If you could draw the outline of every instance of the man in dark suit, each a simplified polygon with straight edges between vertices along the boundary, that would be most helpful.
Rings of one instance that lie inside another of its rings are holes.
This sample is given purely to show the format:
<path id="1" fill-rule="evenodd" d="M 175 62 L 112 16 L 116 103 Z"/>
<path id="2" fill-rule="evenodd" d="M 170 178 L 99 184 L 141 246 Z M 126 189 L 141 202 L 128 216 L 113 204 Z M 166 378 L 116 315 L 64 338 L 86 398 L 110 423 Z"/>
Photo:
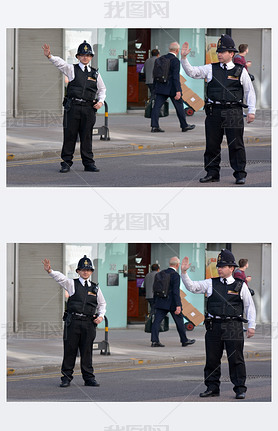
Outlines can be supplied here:
<path id="1" fill-rule="evenodd" d="M 170 67 L 168 79 L 166 83 L 154 82 L 155 102 L 154 106 L 152 110 L 151 123 L 151 132 L 165 132 L 159 126 L 159 116 L 160 110 L 162 106 L 169 97 L 174 105 L 180 124 L 183 133 L 184 132 L 194 129 L 196 125 L 189 125 L 186 120 L 186 117 L 183 105 L 182 97 L 182 93 L 180 81 L 180 62 L 177 57 L 179 52 L 180 47 L 177 42 L 172 42 L 169 47 L 169 53 L 164 56 L 170 60 Z"/>
<path id="2" fill-rule="evenodd" d="M 164 347 L 164 345 L 159 342 L 159 332 L 160 324 L 169 311 L 170 312 L 175 322 L 182 346 L 186 346 L 194 343 L 195 339 L 191 340 L 187 338 L 183 317 L 181 311 L 182 311 L 182 307 L 180 295 L 180 276 L 177 272 L 180 264 L 180 261 L 178 257 L 172 257 L 169 262 L 169 268 L 165 271 L 170 274 L 170 284 L 167 298 L 155 298 L 154 304 L 155 312 L 155 318 L 152 326 L 151 341 L 152 342 L 151 347 Z"/>

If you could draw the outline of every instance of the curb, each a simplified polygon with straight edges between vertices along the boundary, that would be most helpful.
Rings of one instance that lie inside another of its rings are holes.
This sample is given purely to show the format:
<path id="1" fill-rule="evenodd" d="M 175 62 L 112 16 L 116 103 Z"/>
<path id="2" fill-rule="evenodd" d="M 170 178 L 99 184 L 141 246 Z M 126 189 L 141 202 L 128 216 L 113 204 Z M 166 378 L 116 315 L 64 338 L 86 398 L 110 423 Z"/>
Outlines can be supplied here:
<path id="1" fill-rule="evenodd" d="M 116 143 L 111 146 L 111 140 L 109 148 L 105 147 L 101 148 L 94 148 L 94 154 L 99 155 L 103 153 L 108 153 L 112 151 L 123 152 L 121 153 L 140 151 L 151 150 L 166 149 L 170 150 L 174 148 L 193 148 L 196 146 L 200 146 L 205 148 L 205 140 L 203 139 L 198 141 L 190 142 L 190 144 L 185 145 L 185 142 L 172 142 L 152 144 L 129 143 L 116 145 Z M 31 160 L 38 159 L 56 158 L 60 158 L 60 154 L 61 148 L 56 150 L 42 151 L 37 151 L 25 153 L 7 153 L 6 159 L 8 163 L 10 161 Z M 246 136 L 244 140 L 246 145 L 251 144 L 257 144 L 271 141 L 271 136 L 267 137 L 262 137 Z M 78 148 L 75 153 L 75 156 L 80 156 L 80 151 Z"/>
<path id="2" fill-rule="evenodd" d="M 173 356 L 174 357 L 161 358 L 147 359 L 133 358 L 125 359 L 121 361 L 112 361 L 108 363 L 94 361 L 94 367 L 98 370 L 113 368 L 123 368 L 133 366 L 142 366 L 160 364 L 184 363 L 199 362 L 205 362 L 205 355 L 201 354 L 203 355 L 197 356 L 191 356 L 182 358 Z M 23 376 L 46 373 L 60 372 L 61 368 L 61 364 L 54 364 L 52 365 L 45 365 L 34 367 L 29 367 L 7 368 L 7 376 Z M 270 350 L 268 351 L 248 351 L 244 352 L 244 359 L 268 358 L 271 360 L 272 355 Z M 226 359 L 225 352 L 223 357 L 225 361 Z"/>

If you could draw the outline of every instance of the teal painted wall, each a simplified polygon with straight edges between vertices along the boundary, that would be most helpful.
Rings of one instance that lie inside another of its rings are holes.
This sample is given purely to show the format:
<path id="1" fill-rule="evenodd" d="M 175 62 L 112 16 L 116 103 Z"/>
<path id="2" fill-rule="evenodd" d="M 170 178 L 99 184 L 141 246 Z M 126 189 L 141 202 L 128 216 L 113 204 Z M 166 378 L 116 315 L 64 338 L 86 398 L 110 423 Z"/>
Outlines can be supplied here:
<path id="1" fill-rule="evenodd" d="M 191 268 L 188 272 L 189 277 L 194 281 L 196 281 L 205 279 L 205 257 L 206 249 L 204 243 L 180 243 L 180 261 L 187 255 L 191 264 Z M 189 302 L 202 313 L 204 313 L 204 294 L 194 294 L 188 291 L 181 280 L 181 288 L 186 294 L 186 300 Z"/>
<path id="2" fill-rule="evenodd" d="M 124 62 L 123 59 L 119 59 L 119 71 L 107 71 L 107 59 L 118 59 L 118 56 L 123 54 L 123 50 L 127 50 L 127 29 L 116 28 L 106 29 L 98 29 L 98 64 L 99 70 L 107 89 L 106 96 L 106 101 L 108 105 L 108 109 L 109 113 L 125 113 L 127 109 L 127 62 Z M 104 108 L 101 108 L 98 112 L 104 114 Z"/>
<path id="3" fill-rule="evenodd" d="M 106 243 L 104 244 L 98 244 L 98 279 L 99 285 L 104 295 L 107 305 L 106 317 L 108 318 L 108 322 L 109 328 L 125 328 L 127 325 L 127 277 L 125 277 L 120 272 L 119 277 L 119 286 L 107 286 L 107 273 L 118 274 L 118 271 L 123 269 L 123 265 L 128 263 L 128 257 L 127 253 L 128 249 L 128 245 L 119 243 L 115 244 Z M 104 327 L 104 323 L 102 323 L 100 327 Z"/>
<path id="4" fill-rule="evenodd" d="M 181 47 L 184 42 L 188 42 L 191 49 L 191 53 L 187 56 L 189 61 L 192 66 L 199 66 L 205 64 L 205 29 L 186 29 L 180 29 L 179 43 Z M 181 73 L 186 80 L 185 84 L 200 97 L 204 99 L 204 79 L 195 79 L 188 77 L 181 66 Z"/>

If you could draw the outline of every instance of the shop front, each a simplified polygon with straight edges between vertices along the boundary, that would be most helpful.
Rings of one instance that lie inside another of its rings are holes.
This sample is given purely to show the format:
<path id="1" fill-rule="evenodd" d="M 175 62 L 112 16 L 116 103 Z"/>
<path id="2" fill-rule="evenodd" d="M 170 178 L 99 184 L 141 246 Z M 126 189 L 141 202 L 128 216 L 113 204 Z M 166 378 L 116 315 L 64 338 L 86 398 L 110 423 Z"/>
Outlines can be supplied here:
<path id="1" fill-rule="evenodd" d="M 24 331 L 48 333 L 61 330 L 66 298 L 64 290 L 58 285 L 53 280 L 43 269 L 42 261 L 45 257 L 49 258 L 53 269 L 63 272 L 70 278 L 77 278 L 76 267 L 78 260 L 85 255 L 91 258 L 95 269 L 92 276 L 93 281 L 99 284 L 107 302 L 107 316 L 110 328 L 124 328 L 129 324 L 137 324 L 144 323 L 145 317 L 148 312 L 148 302 L 145 297 L 144 279 L 153 263 L 159 264 L 161 269 L 168 269 L 169 259 L 174 256 L 178 256 L 181 260 L 186 255 L 192 263 L 188 274 L 193 281 L 217 276 L 216 263 L 219 251 L 223 248 L 230 248 L 238 260 L 246 257 L 249 261 L 249 272 L 252 277 L 251 287 L 255 292 L 254 300 L 256 305 L 258 322 L 267 323 L 271 320 L 271 244 L 257 243 L 250 244 L 236 243 L 95 243 L 86 244 L 36 243 L 20 243 L 7 245 L 7 316 L 8 332 L 17 332 Z M 181 282 L 182 297 L 202 314 L 205 310 L 204 295 L 195 295 L 187 291 Z M 100 327 L 105 327 L 103 322 Z"/>
<path id="2" fill-rule="evenodd" d="M 257 98 L 257 108 L 271 108 L 271 29 L 250 29 L 238 28 L 234 29 L 162 28 L 131 28 L 110 28 L 54 29 L 50 28 L 38 29 L 16 28 L 18 29 L 7 29 L 7 50 L 10 54 L 7 58 L 6 78 L 7 86 L 7 116 L 21 117 L 25 115 L 37 118 L 40 115 L 62 115 L 62 102 L 68 80 L 50 64 L 43 55 L 41 47 L 43 41 L 50 45 L 52 53 L 61 57 L 71 64 L 76 62 L 75 54 L 80 43 L 85 40 L 92 45 L 95 55 L 92 61 L 93 67 L 97 67 L 107 87 L 107 98 L 108 110 L 110 114 L 119 114 L 134 110 L 143 109 L 149 96 L 147 86 L 143 80 L 141 71 L 144 63 L 150 56 L 151 50 L 155 48 L 159 50 L 161 55 L 167 54 L 170 42 L 178 41 L 181 46 L 186 40 L 192 49 L 189 56 L 190 64 L 195 65 L 202 65 L 208 62 L 217 61 L 215 54 L 216 44 L 218 39 L 222 33 L 230 33 L 234 40 L 237 47 L 240 43 L 247 43 L 249 47 L 249 59 L 253 62 L 250 71 L 255 77 L 254 85 Z M 186 79 L 185 83 L 199 98 L 204 99 L 204 81 L 187 77 L 181 67 L 181 74 Z M 32 68 L 34 55 L 36 59 L 36 69 Z M 104 108 L 100 109 L 99 114 L 104 114 Z"/>

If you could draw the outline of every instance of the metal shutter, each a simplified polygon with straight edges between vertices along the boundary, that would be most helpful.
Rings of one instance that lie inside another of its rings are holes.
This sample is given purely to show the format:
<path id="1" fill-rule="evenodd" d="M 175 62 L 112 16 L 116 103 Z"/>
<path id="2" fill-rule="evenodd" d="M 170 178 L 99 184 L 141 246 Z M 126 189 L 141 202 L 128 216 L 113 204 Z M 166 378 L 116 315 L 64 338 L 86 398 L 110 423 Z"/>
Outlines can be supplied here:
<path id="1" fill-rule="evenodd" d="M 17 116 L 27 115 L 42 118 L 46 115 L 53 115 L 53 113 L 61 116 L 62 110 L 62 104 L 64 76 L 59 70 L 50 63 L 43 53 L 42 47 L 44 43 L 49 43 L 52 55 L 63 56 L 63 29 L 18 29 L 16 33 L 17 35 L 16 41 L 17 51 L 17 63 L 15 68 L 17 88 Z"/>
<path id="2" fill-rule="evenodd" d="M 40 337 L 44 334 L 54 333 L 62 329 L 62 319 L 64 295 L 61 287 L 44 271 L 42 261 L 45 257 L 50 259 L 53 269 L 62 270 L 63 266 L 63 248 L 62 244 L 43 244 L 30 243 L 18 245 L 18 262 L 17 266 L 18 270 L 17 278 L 18 282 L 17 291 L 18 299 L 17 303 L 18 309 L 18 330 L 28 333 L 40 333 Z"/>

